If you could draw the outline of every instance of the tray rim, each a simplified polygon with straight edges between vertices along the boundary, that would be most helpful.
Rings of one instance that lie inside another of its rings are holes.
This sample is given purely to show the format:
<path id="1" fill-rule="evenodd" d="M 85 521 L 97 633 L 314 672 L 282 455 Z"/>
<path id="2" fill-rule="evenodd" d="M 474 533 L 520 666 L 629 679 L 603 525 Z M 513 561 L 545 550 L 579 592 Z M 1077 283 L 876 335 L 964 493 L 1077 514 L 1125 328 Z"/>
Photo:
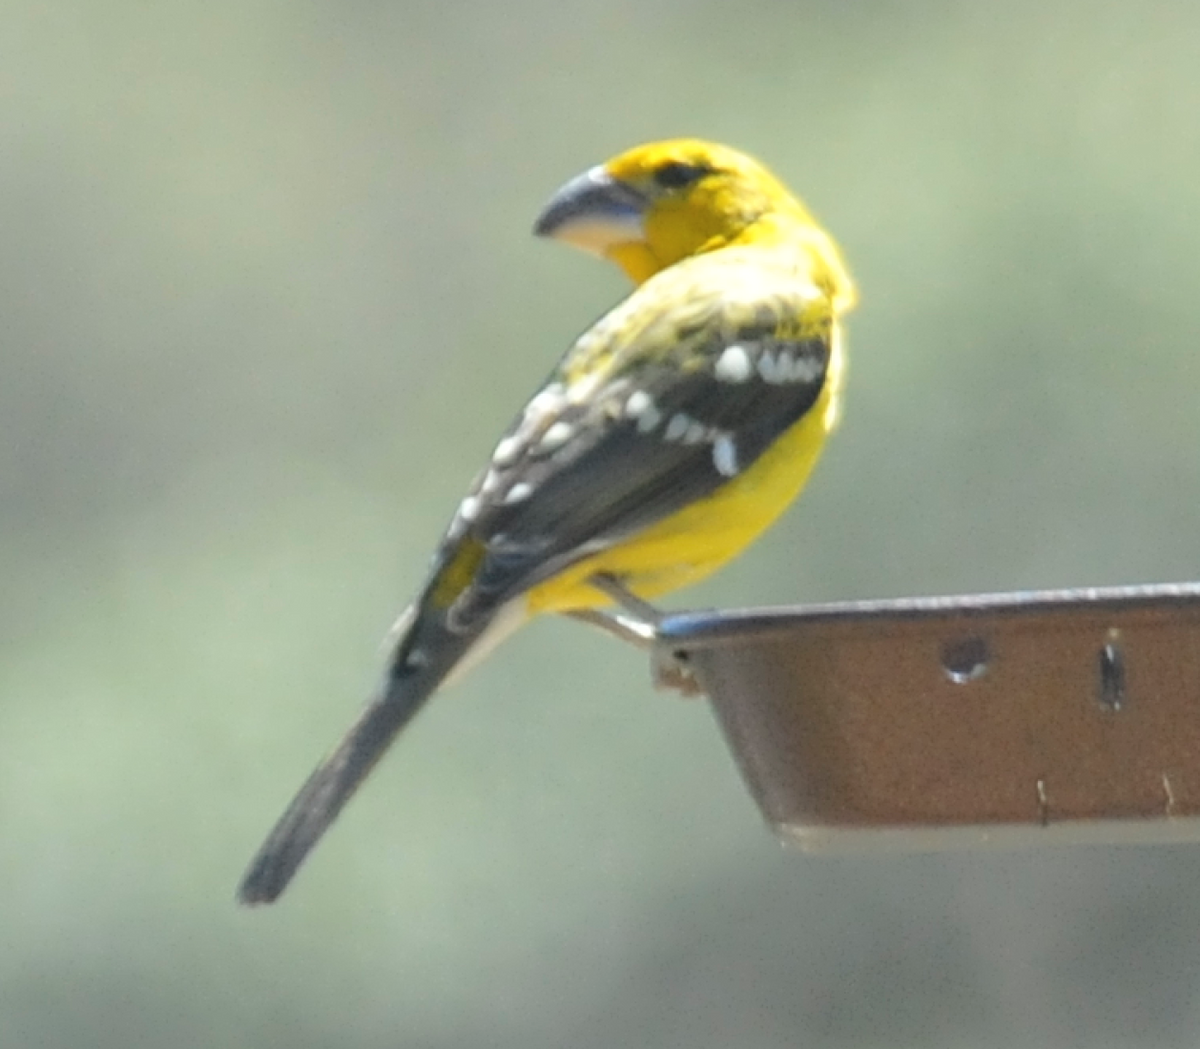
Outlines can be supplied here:
<path id="1" fill-rule="evenodd" d="M 806 627 L 877 622 L 881 624 L 927 620 L 997 616 L 1012 618 L 1033 615 L 1109 612 L 1172 611 L 1194 610 L 1200 614 L 1200 582 L 1187 582 L 931 596 L 756 607 L 725 610 L 689 611 L 665 614 L 656 625 L 655 646 L 670 653 L 755 642 Z"/>

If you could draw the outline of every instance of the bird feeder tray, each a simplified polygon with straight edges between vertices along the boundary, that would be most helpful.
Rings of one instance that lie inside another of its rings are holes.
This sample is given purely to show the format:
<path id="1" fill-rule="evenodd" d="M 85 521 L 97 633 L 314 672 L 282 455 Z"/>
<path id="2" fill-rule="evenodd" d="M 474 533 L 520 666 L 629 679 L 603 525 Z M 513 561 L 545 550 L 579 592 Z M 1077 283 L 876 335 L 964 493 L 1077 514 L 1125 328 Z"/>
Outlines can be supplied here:
<path id="1" fill-rule="evenodd" d="M 1200 840 L 1200 583 L 847 603 L 774 609 L 668 615 L 657 623 L 652 647 L 659 682 L 708 695 L 735 758 L 765 818 L 784 839 L 811 850 L 912 849 L 1087 843 L 1162 843 Z"/>

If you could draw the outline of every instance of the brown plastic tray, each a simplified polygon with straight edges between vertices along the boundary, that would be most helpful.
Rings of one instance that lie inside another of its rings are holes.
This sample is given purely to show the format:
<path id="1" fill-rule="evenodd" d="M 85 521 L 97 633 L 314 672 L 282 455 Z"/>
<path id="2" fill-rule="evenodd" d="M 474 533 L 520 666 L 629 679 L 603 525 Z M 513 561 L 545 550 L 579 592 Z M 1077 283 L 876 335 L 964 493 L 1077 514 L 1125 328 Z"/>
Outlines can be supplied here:
<path id="1" fill-rule="evenodd" d="M 671 615 L 658 624 L 654 653 L 660 678 L 669 684 L 681 669 L 708 695 L 742 773 L 764 815 L 782 837 L 809 849 L 890 847 L 916 849 L 1095 842 L 1142 843 L 1200 841 L 1200 584 L 1187 584 L 852 603 L 789 609 Z"/>

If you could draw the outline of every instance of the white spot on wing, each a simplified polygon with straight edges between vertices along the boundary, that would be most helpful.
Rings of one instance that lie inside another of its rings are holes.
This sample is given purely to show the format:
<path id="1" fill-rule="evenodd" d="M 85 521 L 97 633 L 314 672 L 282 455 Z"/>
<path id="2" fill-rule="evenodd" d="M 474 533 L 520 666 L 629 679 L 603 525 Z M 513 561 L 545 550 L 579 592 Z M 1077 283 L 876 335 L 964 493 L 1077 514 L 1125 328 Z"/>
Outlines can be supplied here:
<path id="1" fill-rule="evenodd" d="M 810 354 L 801 354 L 796 359 L 791 370 L 791 377 L 792 381 L 809 383 L 813 381 L 821 374 L 821 362 L 819 358 Z"/>
<path id="2" fill-rule="evenodd" d="M 527 499 L 533 493 L 533 486 L 525 482 L 518 482 L 509 489 L 503 500 L 505 504 L 513 504 Z"/>
<path id="3" fill-rule="evenodd" d="M 683 437 L 683 443 L 689 445 L 697 444 L 706 439 L 707 433 L 707 428 L 698 421 L 692 420 L 689 425 L 687 430 Z"/>
<path id="4" fill-rule="evenodd" d="M 546 387 L 534 396 L 526 407 L 524 414 L 526 419 L 533 419 L 559 410 L 565 403 L 564 391 L 561 384 L 555 383 Z"/>
<path id="5" fill-rule="evenodd" d="M 459 514 L 464 520 L 469 522 L 474 520 L 478 513 L 479 507 L 479 499 L 474 496 L 467 496 L 461 503 L 459 509 Z"/>
<path id="6" fill-rule="evenodd" d="M 660 412 L 652 396 L 645 391 L 637 390 L 630 394 L 626 401 L 624 410 L 626 415 L 631 418 L 636 418 L 638 431 L 642 433 L 648 433 L 658 425 L 662 417 Z"/>
<path id="7" fill-rule="evenodd" d="M 522 447 L 522 440 L 514 435 L 503 438 L 498 444 L 493 454 L 493 462 L 498 466 L 502 467 L 511 466 L 516 460 Z"/>
<path id="8" fill-rule="evenodd" d="M 713 463 L 715 468 L 722 476 L 729 477 L 735 476 L 739 469 L 736 446 L 733 436 L 727 433 L 722 433 L 716 437 L 713 443 Z"/>
<path id="9" fill-rule="evenodd" d="M 760 376 L 764 381 L 772 384 L 779 382 L 779 377 L 776 365 L 776 361 L 774 353 L 769 350 L 764 350 L 760 355 L 757 365 L 757 369 Z"/>
<path id="10" fill-rule="evenodd" d="M 683 413 L 677 413 L 671 418 L 666 427 L 664 436 L 667 441 L 676 441 L 682 439 L 687 432 L 692 422 L 687 415 Z"/>
<path id="11" fill-rule="evenodd" d="M 561 446 L 569 440 L 573 433 L 573 427 L 568 423 L 561 420 L 551 425 L 543 435 L 539 443 L 539 448 L 544 451 L 552 450 Z"/>
<path id="12" fill-rule="evenodd" d="M 735 383 L 740 383 L 749 379 L 753 372 L 753 366 L 747 350 L 742 345 L 732 345 L 724 350 L 714 365 L 714 374 L 719 381 Z"/>
<path id="13" fill-rule="evenodd" d="M 628 396 L 625 406 L 625 414 L 630 417 L 638 417 L 654 405 L 653 398 L 645 390 L 636 390 Z"/>
<path id="14" fill-rule="evenodd" d="M 485 476 L 480 487 L 480 493 L 485 496 L 492 494 L 499 485 L 500 477 L 499 473 L 494 469 L 490 469 Z"/>

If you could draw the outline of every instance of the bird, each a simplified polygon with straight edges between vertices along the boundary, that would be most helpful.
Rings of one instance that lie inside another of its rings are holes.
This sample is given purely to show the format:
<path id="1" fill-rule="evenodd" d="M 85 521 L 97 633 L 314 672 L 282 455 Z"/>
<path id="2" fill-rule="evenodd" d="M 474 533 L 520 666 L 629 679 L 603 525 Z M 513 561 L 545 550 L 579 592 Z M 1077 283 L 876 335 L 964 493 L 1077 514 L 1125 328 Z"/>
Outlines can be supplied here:
<path id="1" fill-rule="evenodd" d="M 760 162 L 733 147 L 684 137 L 636 146 L 572 178 L 552 195 L 535 220 L 534 235 L 552 238 L 614 263 L 636 287 L 576 340 L 503 435 L 461 502 L 435 552 L 427 580 L 396 627 L 381 684 L 341 741 L 312 773 L 254 857 L 237 893 L 244 905 L 271 903 L 283 892 L 306 857 L 396 737 L 431 696 L 511 631 L 539 614 L 562 613 L 594 618 L 615 606 L 649 609 L 651 600 L 704 578 L 754 541 L 800 493 L 839 415 L 845 375 L 843 316 L 856 302 L 856 291 L 839 247 L 796 196 Z"/>

